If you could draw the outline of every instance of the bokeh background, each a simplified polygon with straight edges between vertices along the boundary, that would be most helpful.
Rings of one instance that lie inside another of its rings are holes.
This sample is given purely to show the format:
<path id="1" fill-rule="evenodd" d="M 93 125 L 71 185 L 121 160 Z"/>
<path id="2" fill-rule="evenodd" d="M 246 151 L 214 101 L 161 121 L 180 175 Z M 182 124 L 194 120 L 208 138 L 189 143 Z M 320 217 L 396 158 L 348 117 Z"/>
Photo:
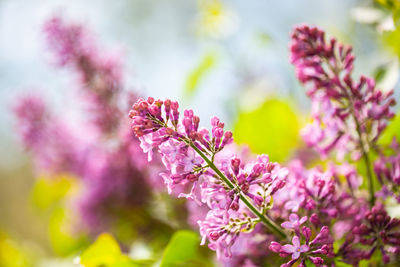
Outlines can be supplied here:
<path id="1" fill-rule="evenodd" d="M 355 68 L 356 72 L 376 77 L 381 88 L 397 88 L 399 71 L 396 46 L 399 35 L 394 27 L 389 9 L 374 1 L 267 0 L 225 1 L 197 0 L 120 0 L 116 1 L 96 0 L 87 1 L 53 0 L 32 1 L 0 0 L 0 256 L 15 259 L 15 266 L 27 266 L 31 260 L 40 266 L 68 266 L 72 264 L 70 259 L 62 261 L 50 237 L 53 226 L 49 225 L 51 215 L 38 211 L 37 204 L 37 178 L 29 154 L 21 147 L 15 128 L 15 119 L 10 109 L 22 93 L 41 92 L 55 111 L 68 117 L 73 121 L 79 117 L 79 106 L 74 97 L 73 79 L 67 70 L 55 69 L 46 47 L 42 27 L 45 20 L 56 14 L 70 21 L 83 23 L 94 32 L 98 41 L 105 47 L 112 47 L 122 53 L 127 87 L 143 95 L 180 100 L 184 107 L 191 107 L 207 123 L 207 119 L 213 115 L 219 116 L 234 133 L 238 143 L 247 143 L 254 152 L 267 152 L 274 160 L 285 161 L 293 147 L 302 145 L 297 131 L 307 121 L 310 108 L 303 88 L 298 84 L 288 56 L 288 44 L 291 30 L 296 25 L 304 23 L 317 25 L 336 37 L 342 42 L 353 45 L 356 57 Z M 147 254 L 146 250 L 138 248 L 138 253 Z"/>

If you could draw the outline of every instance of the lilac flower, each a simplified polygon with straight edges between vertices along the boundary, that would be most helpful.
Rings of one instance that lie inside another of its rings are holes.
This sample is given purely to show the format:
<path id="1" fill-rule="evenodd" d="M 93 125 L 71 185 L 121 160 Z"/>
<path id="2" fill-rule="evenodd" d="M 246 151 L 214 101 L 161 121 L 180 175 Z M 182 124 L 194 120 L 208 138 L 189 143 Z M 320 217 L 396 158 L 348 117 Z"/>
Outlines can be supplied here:
<path id="1" fill-rule="evenodd" d="M 199 129 L 199 118 L 193 114 L 193 110 L 185 110 L 181 124 L 179 118 L 178 103 L 169 100 L 163 101 L 150 98 L 146 101 L 141 99 L 134 104 L 130 113 L 133 131 L 140 139 L 145 153 L 156 149 L 160 152 L 164 164 L 169 172 L 164 172 L 162 176 L 166 182 L 170 193 L 177 184 L 195 183 L 191 191 L 196 191 L 194 187 L 199 186 L 197 182 L 200 176 L 204 177 L 202 183 L 203 201 L 212 206 L 212 202 L 219 202 L 222 190 L 231 200 L 226 202 L 226 209 L 237 207 L 238 193 L 241 192 L 253 200 L 256 205 L 261 205 L 268 195 L 272 195 L 285 185 L 286 170 L 281 168 L 278 164 L 269 162 L 267 156 L 260 156 L 255 162 L 242 165 L 239 158 L 232 158 L 230 163 L 226 160 L 216 161 L 216 165 L 220 168 L 228 180 L 221 184 L 218 180 L 214 169 L 212 170 L 206 165 L 205 159 L 199 156 L 199 152 L 213 157 L 232 141 L 232 132 L 222 130 L 224 125 L 216 116 L 211 119 L 212 130 L 211 134 L 205 129 Z M 203 196 L 216 196 L 215 201 L 211 198 Z M 233 185 L 237 185 L 240 190 L 233 189 Z M 180 194 L 194 198 L 192 194 Z"/>
<path id="2" fill-rule="evenodd" d="M 291 254 L 292 255 L 292 259 L 294 260 L 299 258 L 301 253 L 303 253 L 309 251 L 310 248 L 306 245 L 300 245 L 300 240 L 298 236 L 294 236 L 292 240 L 292 244 L 294 245 L 287 244 L 281 247 L 280 252 L 283 252 L 287 254 Z"/>
<path id="3" fill-rule="evenodd" d="M 291 213 L 289 217 L 289 221 L 284 222 L 280 225 L 284 228 L 289 229 L 293 229 L 298 230 L 301 224 L 305 223 L 309 217 L 305 216 L 300 219 L 298 215 L 294 213 Z"/>

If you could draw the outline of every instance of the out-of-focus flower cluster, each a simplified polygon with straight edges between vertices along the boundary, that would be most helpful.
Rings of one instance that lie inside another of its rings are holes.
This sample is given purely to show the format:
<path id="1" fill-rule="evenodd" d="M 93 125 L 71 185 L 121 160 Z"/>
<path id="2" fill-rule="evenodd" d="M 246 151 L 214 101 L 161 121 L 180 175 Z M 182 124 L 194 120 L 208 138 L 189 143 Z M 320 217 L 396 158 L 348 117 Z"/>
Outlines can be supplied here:
<path id="1" fill-rule="evenodd" d="M 82 102 L 86 110 L 79 121 L 79 125 L 72 125 L 63 114 L 70 112 L 64 109 L 54 112 L 47 106 L 42 97 L 29 95 L 21 97 L 15 107 L 18 129 L 24 145 L 31 153 L 39 173 L 49 173 L 53 176 L 58 174 L 69 173 L 80 179 L 81 191 L 71 202 L 81 219 L 77 223 L 85 225 L 90 231 L 96 233 L 106 229 L 123 214 L 138 210 L 148 204 L 151 192 L 150 187 L 159 188 L 157 163 L 148 166 L 139 146 L 139 142 L 130 131 L 127 117 L 123 115 L 128 111 L 128 103 L 136 99 L 134 94 L 124 89 L 120 56 L 101 50 L 96 44 L 92 34 L 82 24 L 68 24 L 59 17 L 54 17 L 46 22 L 44 26 L 48 47 L 54 57 L 57 66 L 71 69 L 77 78 L 76 85 L 77 102 Z"/>

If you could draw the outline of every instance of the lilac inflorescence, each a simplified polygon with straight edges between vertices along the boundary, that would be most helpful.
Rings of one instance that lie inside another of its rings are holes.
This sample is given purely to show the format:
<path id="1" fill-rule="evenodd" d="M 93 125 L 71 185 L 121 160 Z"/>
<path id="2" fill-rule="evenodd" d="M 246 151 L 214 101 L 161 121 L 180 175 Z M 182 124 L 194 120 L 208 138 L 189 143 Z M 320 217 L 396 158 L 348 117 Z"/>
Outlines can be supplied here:
<path id="1" fill-rule="evenodd" d="M 99 49 L 91 32 L 81 24 L 66 23 L 59 17 L 54 17 L 46 22 L 44 26 L 44 30 L 47 37 L 47 42 L 49 49 L 53 52 L 57 65 L 61 67 L 70 67 L 77 75 L 79 80 L 80 86 L 83 90 L 86 97 L 86 103 L 92 117 L 91 123 L 103 133 L 109 134 L 116 130 L 122 116 L 120 97 L 123 92 L 122 67 L 120 60 L 120 56 L 116 53 L 105 52 Z"/>
<path id="2" fill-rule="evenodd" d="M 73 124 L 62 114 L 53 112 L 46 104 L 42 96 L 24 96 L 19 98 L 14 111 L 17 118 L 17 127 L 24 146 L 32 155 L 38 173 L 44 173 L 51 177 L 56 177 L 61 174 L 67 174 L 78 179 L 80 192 L 68 199 L 71 208 L 79 215 L 76 223 L 82 228 L 94 234 L 107 230 L 113 232 L 115 223 L 129 211 L 146 208 L 150 198 L 150 187 L 160 189 L 159 182 L 152 178 L 158 175 L 160 161 L 156 160 L 152 166 L 148 166 L 141 150 L 139 142 L 130 130 L 128 119 L 121 115 L 129 110 L 128 102 L 138 99 L 123 88 L 121 59 L 106 51 L 99 49 L 90 31 L 81 24 L 69 23 L 59 17 L 53 17 L 46 22 L 44 26 L 48 46 L 57 62 L 57 67 L 68 67 L 79 79 L 75 84 L 80 100 L 89 109 Z"/>
<path id="3" fill-rule="evenodd" d="M 312 113 L 314 122 L 305 128 L 302 133 L 307 144 L 314 147 L 324 156 L 335 149 L 340 158 L 346 153 L 351 151 L 353 159 L 358 159 L 364 151 L 368 151 L 387 125 L 387 120 L 393 117 L 394 113 L 389 108 L 396 103 L 392 96 L 393 91 L 383 92 L 375 87 L 375 81 L 371 78 L 362 76 L 358 82 L 353 81 L 352 75 L 354 57 L 351 47 L 347 47 L 339 43 L 333 38 L 328 41 L 325 40 L 325 33 L 320 29 L 306 26 L 302 26 L 295 29 L 292 35 L 291 54 L 291 61 L 295 66 L 298 79 L 301 83 L 311 85 L 307 93 L 312 101 Z"/>
<path id="4" fill-rule="evenodd" d="M 279 166 L 279 164 L 270 162 L 268 156 L 260 154 L 255 161 L 246 163 L 235 155 L 220 156 L 222 150 L 233 141 L 232 132 L 224 130 L 224 124 L 216 117 L 211 118 L 212 132 L 204 128 L 199 128 L 200 119 L 190 110 L 185 110 L 181 121 L 178 102 L 167 100 L 156 100 L 150 97 L 146 100 L 140 98 L 133 106 L 129 115 L 132 120 L 132 130 L 141 141 L 142 150 L 148 153 L 151 161 L 154 150 L 158 151 L 167 170 L 161 174 L 171 194 L 178 187 L 178 197 L 185 197 L 200 203 L 206 203 L 210 210 L 204 220 L 199 220 L 200 230 L 203 237 L 203 243 L 208 239 L 210 248 L 217 251 L 218 255 L 231 256 L 230 250 L 240 232 L 244 229 L 252 230 L 258 219 L 247 210 L 246 206 L 241 199 L 245 198 L 251 200 L 253 205 L 264 212 L 271 207 L 272 196 L 285 186 L 285 180 L 287 176 L 287 170 Z M 182 192 L 189 183 L 192 187 L 187 194 Z"/>

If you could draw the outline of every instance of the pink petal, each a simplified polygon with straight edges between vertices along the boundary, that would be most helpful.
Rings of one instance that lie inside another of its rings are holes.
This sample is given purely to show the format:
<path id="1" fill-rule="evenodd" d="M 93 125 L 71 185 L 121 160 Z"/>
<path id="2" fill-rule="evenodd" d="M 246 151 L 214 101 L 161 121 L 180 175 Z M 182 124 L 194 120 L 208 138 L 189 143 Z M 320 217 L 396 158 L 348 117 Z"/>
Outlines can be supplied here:
<path id="1" fill-rule="evenodd" d="M 288 201 L 285 205 L 285 209 L 291 210 L 293 211 L 297 211 L 299 206 L 299 203 L 296 201 Z"/>
<path id="2" fill-rule="evenodd" d="M 308 217 L 306 216 L 305 216 L 301 218 L 299 223 L 300 225 L 307 221 Z"/>
<path id="3" fill-rule="evenodd" d="M 283 246 L 282 245 L 281 251 L 286 252 L 284 253 L 290 254 L 294 253 L 296 249 L 293 245 L 288 244 Z"/>
<path id="4" fill-rule="evenodd" d="M 291 215 L 290 213 L 289 220 L 294 223 L 298 221 L 299 219 L 298 215 L 294 213 L 292 213 Z"/>
<path id="5" fill-rule="evenodd" d="M 309 247 L 306 245 L 302 245 L 300 248 L 300 252 L 305 252 L 309 251 Z"/>
<path id="6" fill-rule="evenodd" d="M 299 258 L 300 254 L 300 252 L 296 251 L 292 254 L 292 259 L 294 260 Z"/>
<path id="7" fill-rule="evenodd" d="M 300 241 L 298 236 L 294 236 L 292 240 L 292 242 L 294 246 L 294 247 L 299 248 L 300 246 Z"/>
<path id="8" fill-rule="evenodd" d="M 293 223 L 289 222 L 283 222 L 281 225 L 283 228 L 290 229 L 294 228 L 294 227 Z"/>

